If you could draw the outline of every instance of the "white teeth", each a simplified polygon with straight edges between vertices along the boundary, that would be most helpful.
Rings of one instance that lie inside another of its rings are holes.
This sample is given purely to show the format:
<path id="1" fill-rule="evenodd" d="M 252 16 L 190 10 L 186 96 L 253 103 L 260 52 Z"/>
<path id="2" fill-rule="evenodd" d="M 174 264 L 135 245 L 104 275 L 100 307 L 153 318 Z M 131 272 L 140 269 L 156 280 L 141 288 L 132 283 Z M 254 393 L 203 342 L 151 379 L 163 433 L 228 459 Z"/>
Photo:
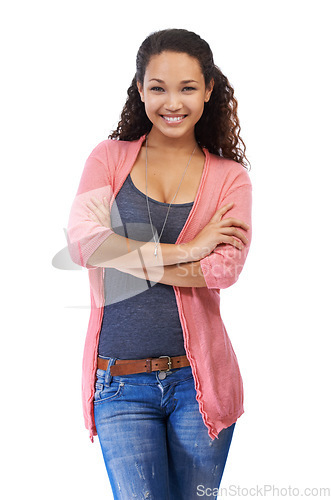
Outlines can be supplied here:
<path id="1" fill-rule="evenodd" d="M 163 115 L 163 117 L 166 121 L 173 122 L 182 120 L 184 117 L 185 116 L 177 117 L 170 117 Z"/>

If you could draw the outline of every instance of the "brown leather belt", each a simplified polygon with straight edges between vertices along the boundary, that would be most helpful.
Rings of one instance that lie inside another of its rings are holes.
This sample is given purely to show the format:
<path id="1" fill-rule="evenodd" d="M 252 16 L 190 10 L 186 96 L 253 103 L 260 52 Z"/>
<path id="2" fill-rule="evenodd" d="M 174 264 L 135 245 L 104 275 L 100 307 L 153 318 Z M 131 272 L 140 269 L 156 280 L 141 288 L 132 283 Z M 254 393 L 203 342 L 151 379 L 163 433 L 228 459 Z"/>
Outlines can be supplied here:
<path id="1" fill-rule="evenodd" d="M 110 367 L 110 373 L 112 376 L 146 372 L 148 373 L 154 371 L 168 371 L 172 369 L 190 366 L 189 360 L 185 355 L 172 357 L 166 356 L 162 356 L 158 358 L 150 358 L 135 360 L 130 360 L 116 359 L 115 364 Z M 104 370 L 107 370 L 109 361 L 110 360 L 98 357 L 97 360 L 97 368 Z"/>

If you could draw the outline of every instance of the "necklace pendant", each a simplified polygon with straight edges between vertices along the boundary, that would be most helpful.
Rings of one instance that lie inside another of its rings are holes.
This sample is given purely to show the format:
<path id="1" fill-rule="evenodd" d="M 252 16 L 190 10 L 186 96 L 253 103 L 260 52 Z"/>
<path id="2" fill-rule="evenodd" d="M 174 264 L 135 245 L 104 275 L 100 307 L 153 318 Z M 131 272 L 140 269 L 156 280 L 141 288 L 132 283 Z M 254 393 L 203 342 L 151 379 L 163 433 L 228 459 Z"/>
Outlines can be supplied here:
<path id="1" fill-rule="evenodd" d="M 157 246 L 155 246 L 154 252 L 154 256 L 157 257 Z"/>

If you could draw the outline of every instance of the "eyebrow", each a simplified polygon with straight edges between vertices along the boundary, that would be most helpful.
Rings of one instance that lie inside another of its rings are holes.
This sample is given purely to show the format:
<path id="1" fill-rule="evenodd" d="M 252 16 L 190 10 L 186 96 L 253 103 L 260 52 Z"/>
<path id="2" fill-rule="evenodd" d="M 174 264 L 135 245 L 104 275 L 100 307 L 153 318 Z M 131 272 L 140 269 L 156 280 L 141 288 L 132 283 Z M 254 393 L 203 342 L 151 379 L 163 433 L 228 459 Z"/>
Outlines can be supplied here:
<path id="1" fill-rule="evenodd" d="M 190 79 L 191 80 L 184 80 L 179 83 L 182 84 L 186 84 L 191 83 L 193 82 L 198 84 L 200 82 L 198 82 L 194 80 Z M 152 79 L 148 81 L 150 82 L 153 81 L 157 81 L 159 83 L 164 84 L 165 82 L 163 80 L 155 78 Z"/>

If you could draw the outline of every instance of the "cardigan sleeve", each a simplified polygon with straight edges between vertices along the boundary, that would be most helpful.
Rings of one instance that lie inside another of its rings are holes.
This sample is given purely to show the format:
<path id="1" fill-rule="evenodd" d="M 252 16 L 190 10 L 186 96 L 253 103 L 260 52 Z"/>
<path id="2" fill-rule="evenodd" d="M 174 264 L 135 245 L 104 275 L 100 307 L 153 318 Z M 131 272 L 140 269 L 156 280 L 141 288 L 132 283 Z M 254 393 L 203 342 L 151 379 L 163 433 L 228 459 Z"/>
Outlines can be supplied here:
<path id="1" fill-rule="evenodd" d="M 111 174 L 109 167 L 107 152 L 106 140 L 98 144 L 93 150 L 87 159 L 83 170 L 78 189 L 71 208 L 67 229 L 68 251 L 73 262 L 89 269 L 98 267 L 87 264 L 88 259 L 95 251 L 114 231 L 97 223 L 90 219 L 88 215 L 89 211 L 87 203 L 93 197 L 97 198 L 101 201 L 105 196 L 109 204 L 112 197 Z"/>
<path id="2" fill-rule="evenodd" d="M 225 219 L 232 217 L 239 219 L 247 223 L 251 227 L 247 230 L 238 227 L 238 229 L 244 233 L 248 240 L 248 242 L 241 251 L 232 245 L 222 243 L 216 246 L 214 250 L 207 256 L 200 260 L 200 265 L 208 289 L 223 289 L 231 286 L 237 281 L 242 270 L 250 247 L 252 233 L 251 220 L 252 198 L 252 186 L 248 175 L 245 176 L 245 183 L 238 186 L 230 188 L 223 198 L 222 197 L 218 205 L 217 209 L 231 202 L 235 202 L 233 206 L 222 218 Z"/>

